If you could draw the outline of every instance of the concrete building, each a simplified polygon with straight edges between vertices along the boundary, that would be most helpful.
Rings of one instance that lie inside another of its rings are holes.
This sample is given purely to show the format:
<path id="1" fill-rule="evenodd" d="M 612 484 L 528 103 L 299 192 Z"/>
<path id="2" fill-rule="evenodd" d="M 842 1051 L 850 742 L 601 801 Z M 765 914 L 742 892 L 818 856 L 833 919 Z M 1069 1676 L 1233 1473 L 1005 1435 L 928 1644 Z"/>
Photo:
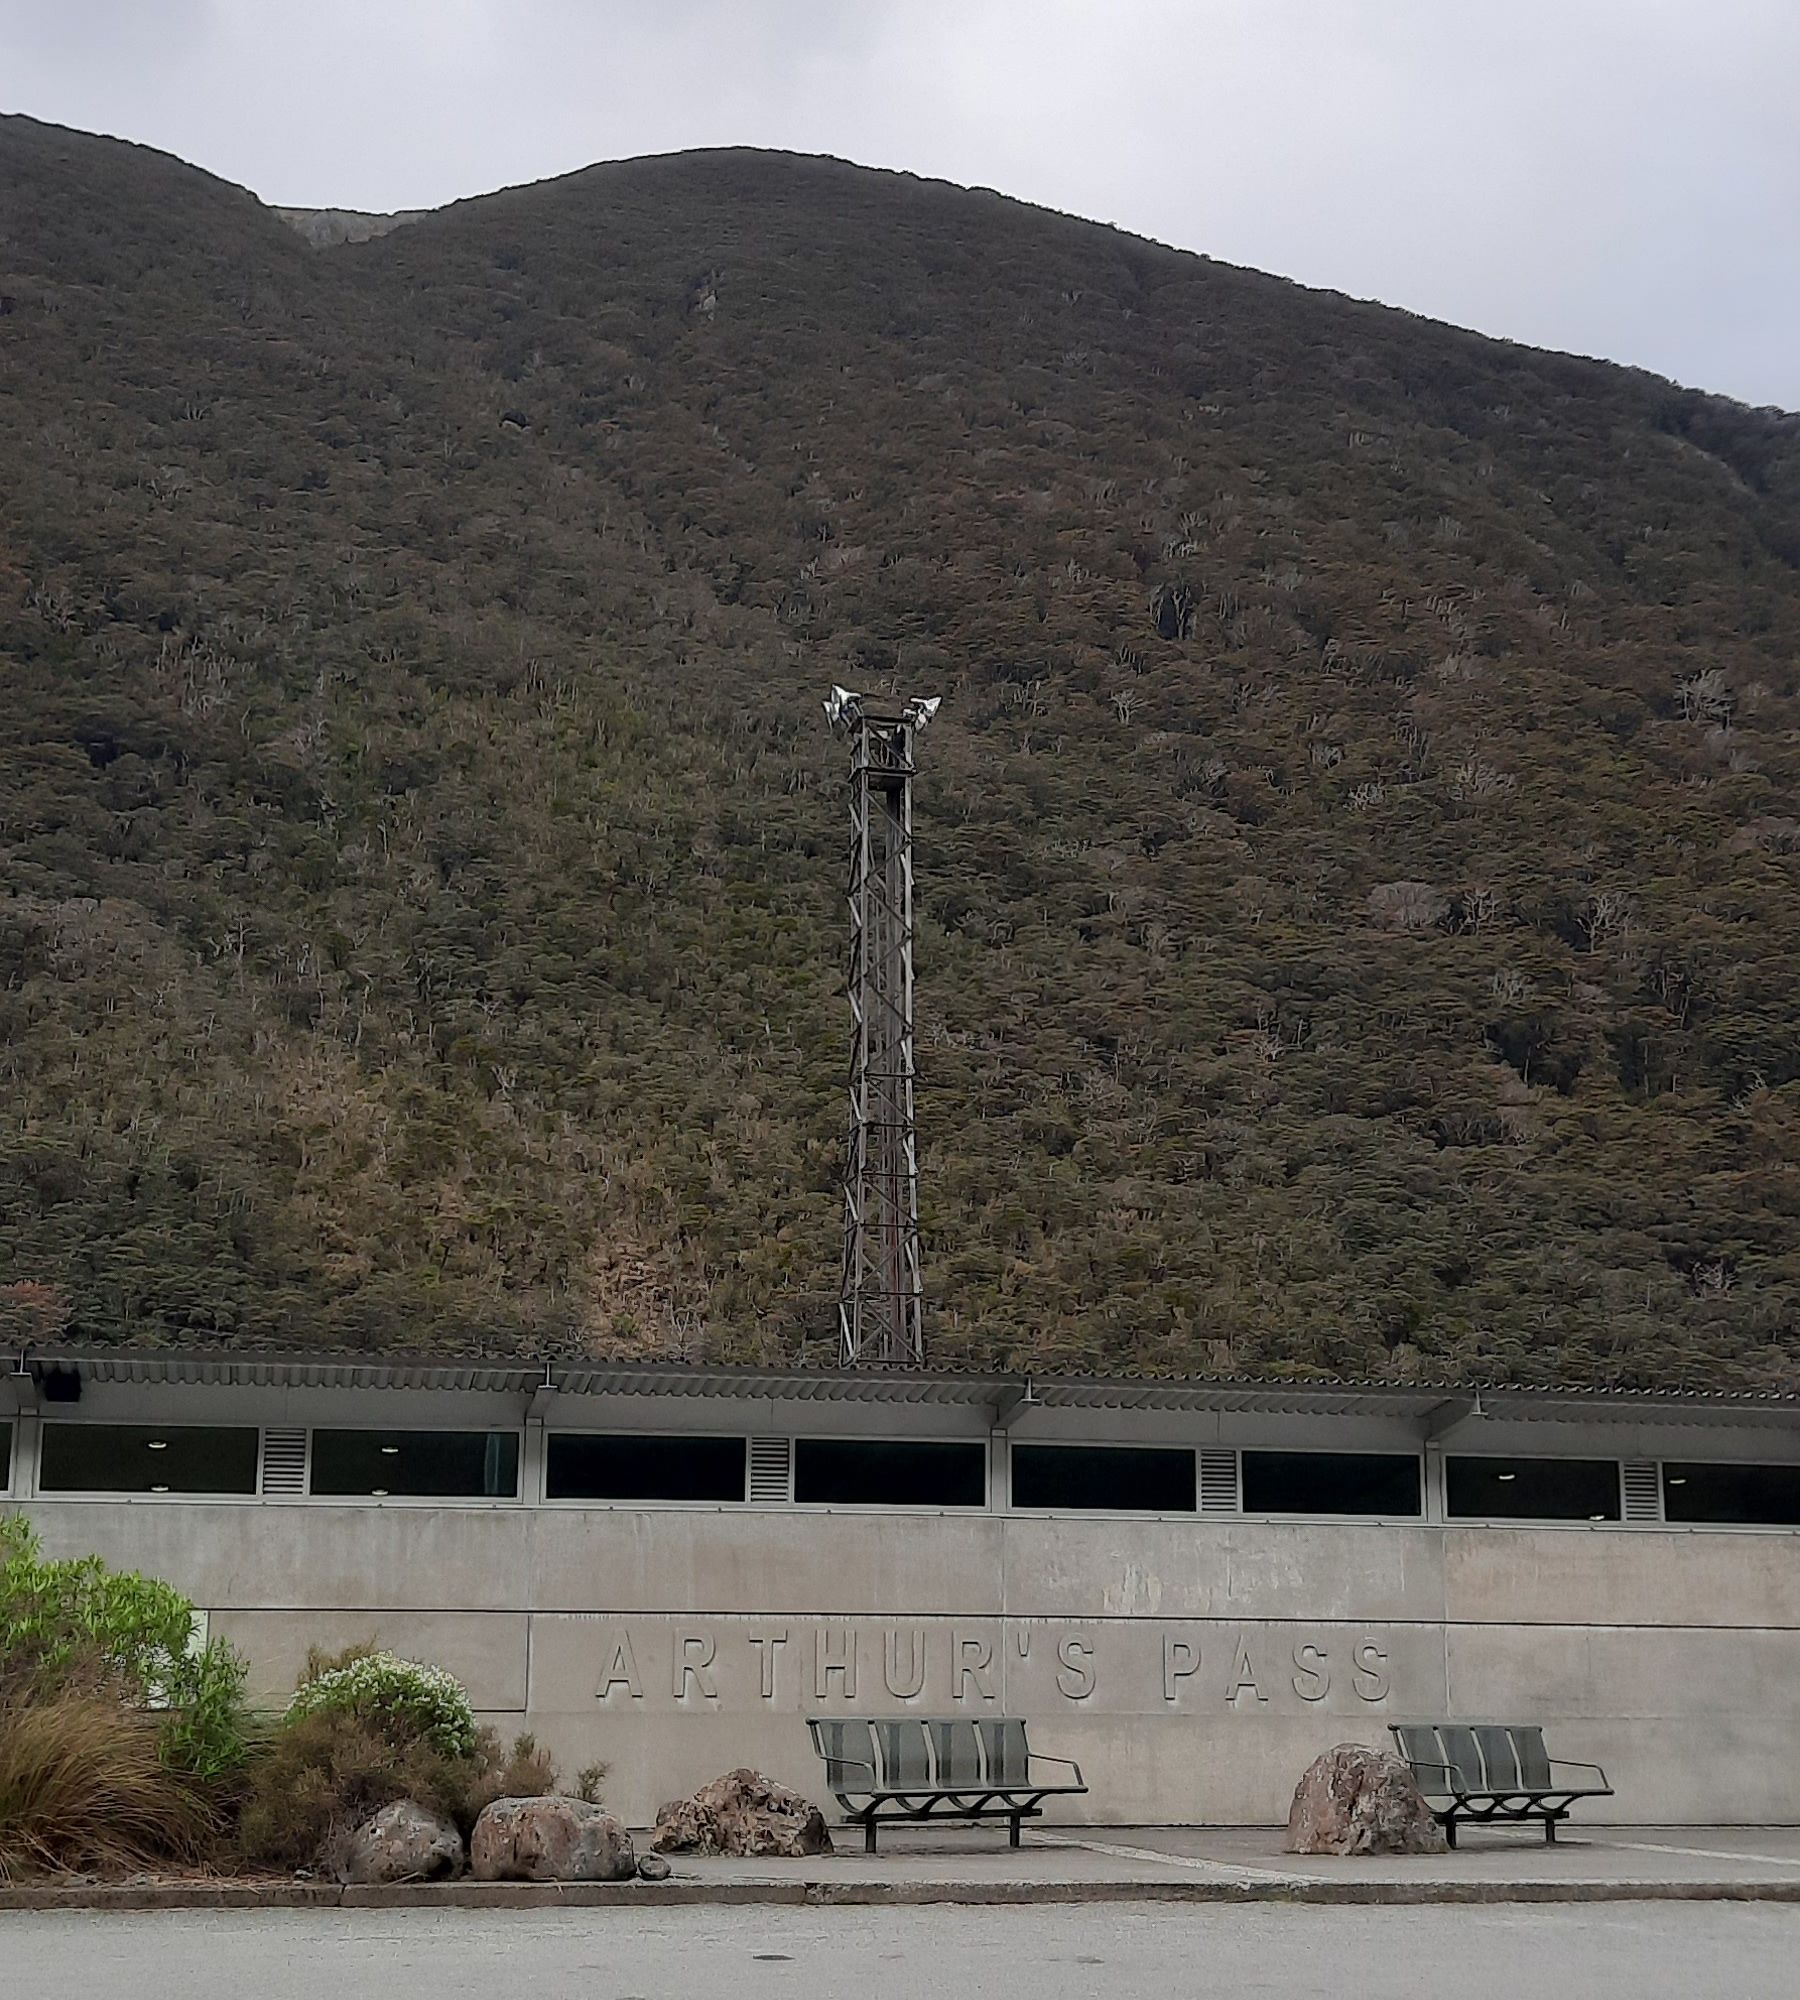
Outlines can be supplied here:
<path id="1" fill-rule="evenodd" d="M 1800 1401 L 1791 1398 L 878 1372 L 857 1374 L 584 1363 L 555 1367 L 109 1351 L 35 1356 L 0 1377 L 0 1505 L 26 1511 L 54 1554 L 88 1552 L 171 1579 L 248 1655 L 259 1692 L 285 1695 L 308 1647 L 370 1639 L 452 1668 L 501 1730 L 532 1729 L 569 1769 L 606 1762 L 608 1801 L 629 1818 L 744 1762 L 817 1794 L 808 1714 L 1023 1713 L 1038 1748 L 1079 1759 L 1092 1790 L 1077 1815 L 1091 1822 L 1264 1823 L 1280 1819 L 1304 1763 L 1337 1740 L 1384 1742 L 1389 1722 L 1443 1717 L 1543 1722 L 1553 1754 L 1602 1761 L 1618 1790 L 1612 1818 L 1665 1822 L 1800 1821 Z"/>

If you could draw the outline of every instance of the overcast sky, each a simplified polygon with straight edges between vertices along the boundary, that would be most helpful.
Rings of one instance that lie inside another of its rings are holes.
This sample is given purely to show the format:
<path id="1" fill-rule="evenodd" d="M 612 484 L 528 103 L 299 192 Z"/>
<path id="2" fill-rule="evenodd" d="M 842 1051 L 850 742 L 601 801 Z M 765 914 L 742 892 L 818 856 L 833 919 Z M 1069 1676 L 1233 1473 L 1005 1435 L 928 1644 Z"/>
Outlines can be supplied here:
<path id="1" fill-rule="evenodd" d="M 1526 341 L 1629 361 L 1748 400 L 1800 408 L 1800 0 L 305 0 L 0 0 L 0 106 L 165 147 L 280 204 L 378 209 L 425 206 L 618 156 L 746 143 L 824 153 L 985 186 L 1239 262 Z"/>

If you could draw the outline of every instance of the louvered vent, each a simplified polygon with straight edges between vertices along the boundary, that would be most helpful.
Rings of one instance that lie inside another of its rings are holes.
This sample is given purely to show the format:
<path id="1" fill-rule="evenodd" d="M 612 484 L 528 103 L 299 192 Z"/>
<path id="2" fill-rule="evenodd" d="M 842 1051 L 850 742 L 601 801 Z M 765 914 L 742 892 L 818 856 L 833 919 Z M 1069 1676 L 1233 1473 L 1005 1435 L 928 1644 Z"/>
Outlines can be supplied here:
<path id="1" fill-rule="evenodd" d="M 305 1492 L 307 1452 L 307 1432 L 302 1428 L 265 1430 L 262 1437 L 261 1490 L 265 1497 L 298 1496 Z"/>
<path id="2" fill-rule="evenodd" d="M 1237 1451 L 1222 1449 L 1202 1449 L 1199 1454 L 1199 1476 L 1200 1510 L 1203 1514 L 1236 1514 L 1240 1509 L 1239 1464 Z"/>
<path id="3" fill-rule="evenodd" d="M 749 1499 L 754 1504 L 786 1504 L 791 1493 L 791 1441 L 785 1438 L 756 1437 L 750 1440 Z"/>
<path id="4" fill-rule="evenodd" d="M 1623 1491 L 1624 1517 L 1627 1522 L 1656 1523 L 1662 1519 L 1660 1468 L 1656 1461 L 1626 1461 L 1623 1465 Z"/>

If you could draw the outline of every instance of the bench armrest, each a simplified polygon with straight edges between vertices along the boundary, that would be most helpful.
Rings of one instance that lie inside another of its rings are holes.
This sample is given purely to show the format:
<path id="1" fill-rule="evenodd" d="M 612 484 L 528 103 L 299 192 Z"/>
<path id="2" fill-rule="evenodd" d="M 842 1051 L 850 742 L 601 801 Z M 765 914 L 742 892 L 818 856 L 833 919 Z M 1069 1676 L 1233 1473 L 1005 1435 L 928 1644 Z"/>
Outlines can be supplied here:
<path id="1" fill-rule="evenodd" d="M 1074 1785 L 1085 1788 L 1079 1766 L 1072 1760 L 1028 1751 L 1027 1758 L 1028 1781 L 1031 1766 L 1035 1764 L 1049 1764 L 1058 1766 L 1072 1773 Z"/>
<path id="2" fill-rule="evenodd" d="M 875 1787 L 875 1771 L 872 1763 L 864 1760 L 832 1755 L 821 1751 L 820 1755 L 826 1767 L 827 1789 L 861 1789 L 846 1783 L 849 1773 L 860 1773 L 867 1779 L 867 1790 Z"/>
<path id="3" fill-rule="evenodd" d="M 1549 1759 L 1548 1763 L 1552 1773 L 1561 1770 L 1588 1771 L 1598 1778 L 1600 1786 L 1610 1790 L 1604 1770 L 1599 1764 L 1577 1760 L 1567 1760 Z"/>
<path id="4" fill-rule="evenodd" d="M 1460 1767 L 1439 1761 L 1404 1757 L 1402 1761 L 1416 1774 L 1433 1771 L 1437 1772 L 1450 1782 L 1444 1789 L 1466 1791 L 1475 1789 L 1468 1784 Z"/>

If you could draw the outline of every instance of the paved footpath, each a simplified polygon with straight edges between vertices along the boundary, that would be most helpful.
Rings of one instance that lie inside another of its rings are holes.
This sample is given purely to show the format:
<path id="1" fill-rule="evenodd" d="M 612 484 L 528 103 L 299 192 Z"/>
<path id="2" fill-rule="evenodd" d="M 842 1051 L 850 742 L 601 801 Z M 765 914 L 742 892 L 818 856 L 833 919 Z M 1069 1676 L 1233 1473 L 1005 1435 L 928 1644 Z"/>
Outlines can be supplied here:
<path id="1" fill-rule="evenodd" d="M 34 1883 L 0 1888 L 0 1921 L 31 1912 L 334 1908 L 431 1912 L 463 1906 L 492 1916 L 503 1910 L 629 1907 L 640 1912 L 683 1906 L 806 1906 L 1167 1902 L 1427 1905 L 1676 1900 L 1766 1901 L 1800 1906 L 1800 1828 L 1604 1828 L 1583 1823 L 1550 1847 L 1532 1830 L 1470 1829 L 1457 1853 L 1426 1857 L 1338 1859 L 1285 1855 L 1280 1829 L 1034 1829 L 1016 1851 L 988 1829 L 896 1830 L 870 1858 L 853 1841 L 831 1854 L 803 1860 L 676 1857 L 672 1879 L 660 1884 L 451 1884 L 362 1889 L 318 1881 L 79 1884 Z M 12 2000 L 1 1976 L 0 2000 Z"/>
<path id="2" fill-rule="evenodd" d="M 321 2000 L 321 1996 L 375 1996 L 375 2000 L 697 2000 L 1094 2000 L 1185 2000 L 1198 1995 L 1264 1996 L 1266 2000 L 1439 2000 L 1546 1994 L 1604 2000 L 1782 2000 L 1796 1991 L 1800 1908 L 1789 1904 L 1631 1903 L 1385 1908 L 1121 1903 L 1093 1906 L 798 1909 L 766 1906 L 517 1911 L 8 1912 L 0 1915 L 0 1992 L 46 2000 Z"/>
<path id="3" fill-rule="evenodd" d="M 1280 1829 L 1131 1828 L 1031 1830 L 1016 1852 L 989 1830 L 895 1831 L 884 1837 L 879 1857 L 865 1857 L 852 1834 L 840 1833 L 837 1853 L 807 1862 L 678 1858 L 680 1876 L 715 1884 L 792 1884 L 797 1875 L 839 1895 L 884 1885 L 895 1892 L 928 1891 L 935 1885 L 974 1897 L 1016 1886 L 1046 1896 L 1101 1892 L 1205 1893 L 1209 1890 L 1278 1897 L 1317 1891 L 1384 1898 L 1508 1895 L 1655 1895 L 1712 1892 L 1800 1896 L 1800 1828 L 1607 1827 L 1577 1823 L 1548 1845 L 1539 1829 L 1464 1829 L 1458 1851 L 1440 1856 L 1344 1859 L 1287 1855 Z"/>

